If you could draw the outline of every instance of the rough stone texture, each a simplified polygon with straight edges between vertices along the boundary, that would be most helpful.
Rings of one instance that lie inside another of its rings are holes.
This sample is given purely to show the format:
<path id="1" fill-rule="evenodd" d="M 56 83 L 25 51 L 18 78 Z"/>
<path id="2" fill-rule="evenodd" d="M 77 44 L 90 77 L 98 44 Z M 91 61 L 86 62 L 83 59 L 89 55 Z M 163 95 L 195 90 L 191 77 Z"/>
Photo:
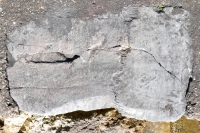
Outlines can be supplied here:
<path id="1" fill-rule="evenodd" d="M 6 34 L 2 33 L 0 33 L 0 104 L 1 102 L 0 107 L 0 113 L 1 111 L 0 115 L 3 116 L 10 116 L 10 115 L 18 113 L 18 108 L 16 103 L 15 102 L 10 96 L 9 88 L 8 83 L 7 75 L 6 71 L 7 65 L 6 52 L 7 54 L 6 44 L 5 39 L 6 41 Z"/>
<path id="2" fill-rule="evenodd" d="M 27 1 L 17 0 L 14 1 L 10 0 L 0 0 L 0 23 L 1 21 L 0 30 L 1 32 L 0 37 L 6 38 L 5 35 L 11 31 L 12 31 L 13 27 L 19 27 L 27 24 L 32 20 L 37 20 L 41 19 L 45 15 L 53 16 L 55 11 L 56 11 L 62 7 L 66 7 L 64 8 L 70 7 L 77 11 L 70 17 L 77 18 L 84 18 L 86 17 L 93 18 L 106 12 L 119 13 L 124 6 L 129 5 L 139 6 L 142 4 L 147 6 L 168 5 L 175 7 L 175 13 L 180 11 L 178 6 L 182 6 L 185 10 L 189 11 L 191 15 L 189 17 L 191 24 L 188 29 L 188 31 L 192 39 L 192 43 L 193 43 L 192 47 L 194 56 L 193 65 L 193 72 L 192 74 L 193 78 L 193 82 L 191 82 L 190 87 L 187 94 L 187 102 L 186 115 L 191 118 L 199 119 L 200 105 L 199 92 L 200 94 L 199 87 L 199 71 L 200 67 L 199 63 L 200 35 L 199 29 L 200 21 L 199 11 L 200 13 L 200 2 L 197 0 L 136 0 L 115 0 L 117 1 L 109 0 L 105 1 L 99 0 L 94 0 L 97 2 L 94 4 L 92 4 L 92 1 L 72 0 L 44 0 L 46 1 L 38 0 L 25 0 Z M 9 90 L 1 90 L 0 99 L 1 97 L 0 109 L 1 115 L 12 114 L 12 109 L 17 110 L 16 105 L 12 99 L 9 95 Z M 5 45 L 4 41 L 1 46 L 0 50 L 2 50 L 1 58 L 4 58 L 4 61 L 0 65 L 2 68 L 2 73 L 0 78 L 2 86 L 8 86 L 8 83 L 5 72 L 6 64 L 5 60 L 7 51 Z M 6 99 L 10 99 L 13 106 L 8 106 L 10 102 L 8 104 Z M 179 130 L 177 128 L 177 133 Z"/>
<path id="3" fill-rule="evenodd" d="M 187 87 L 189 76 L 191 76 L 191 62 L 192 54 L 190 50 L 191 42 L 187 30 L 189 13 L 184 9 L 180 7 L 178 14 L 173 7 L 166 7 L 163 13 L 157 13 L 155 7 L 135 7 L 129 6 L 123 8 L 119 13 L 107 13 L 91 18 L 78 19 L 70 17 L 73 13 L 73 9 L 67 8 L 65 13 L 62 8 L 52 16 L 45 16 L 39 20 L 32 21 L 23 26 L 17 27 L 8 34 L 7 41 L 7 45 L 9 53 L 9 67 L 7 70 L 11 95 L 18 104 L 20 109 L 34 113 L 45 114 L 60 114 L 72 111 L 81 110 L 87 111 L 97 109 L 115 107 L 126 116 L 154 121 L 174 121 L 181 117 L 185 111 L 185 103 L 184 99 Z"/>
<path id="4" fill-rule="evenodd" d="M 192 47 L 193 51 L 193 70 L 192 74 L 193 76 L 193 80 L 190 85 L 186 99 L 187 101 L 186 116 L 192 119 L 196 119 L 200 120 L 200 82 L 200 52 L 200 31 L 199 33 L 200 26 L 199 28 L 200 22 L 200 1 L 193 1 L 193 3 L 187 3 L 186 6 L 190 11 L 192 13 L 191 20 L 192 24 L 189 29 L 190 33 L 190 35 L 192 38 L 193 43 Z"/>
<path id="5" fill-rule="evenodd" d="M 0 129 L 0 133 L 17 133 L 19 132 L 21 128 L 24 124 L 28 117 L 28 115 L 26 114 L 24 114 L 20 113 L 22 114 L 12 117 L 8 117 L 5 119 L 4 120 L 4 126 L 3 126 L 1 131 Z"/>
<path id="6" fill-rule="evenodd" d="M 145 126 L 145 121 L 128 118 L 125 117 L 121 115 L 118 111 L 112 109 L 109 109 L 105 110 L 97 110 L 96 112 L 92 112 L 92 111 L 88 112 L 78 111 L 71 114 L 66 114 L 54 116 L 43 117 L 39 116 L 40 117 L 34 116 L 32 117 L 28 120 L 30 124 L 24 125 L 24 127 L 26 127 L 24 131 L 30 132 L 33 131 L 39 132 L 42 129 L 39 127 L 43 126 L 42 130 L 49 132 L 56 132 L 54 131 L 61 132 L 71 132 L 76 133 L 80 132 L 84 133 L 93 132 L 99 133 L 104 132 L 118 133 L 125 132 L 133 132 L 138 133 L 143 132 L 143 130 Z M 26 130 L 31 127 L 31 130 Z M 68 117 L 71 116 L 74 115 L 74 117 Z M 23 128 L 20 130 L 23 131 Z"/>
<path id="7" fill-rule="evenodd" d="M 58 132 L 64 133 L 68 132 L 73 133 L 131 133 L 200 133 L 200 125 L 199 121 L 195 120 L 186 119 L 184 116 L 180 119 L 174 122 L 151 122 L 143 120 L 137 120 L 133 118 L 129 118 L 122 116 L 119 112 L 114 109 L 104 109 L 102 110 L 97 110 L 85 112 L 83 111 L 76 111 L 71 113 L 63 114 L 52 116 L 47 116 L 33 115 L 26 112 L 20 112 L 20 116 L 5 119 L 2 129 L 0 127 L 0 132 L 7 133 L 60 133 Z"/>

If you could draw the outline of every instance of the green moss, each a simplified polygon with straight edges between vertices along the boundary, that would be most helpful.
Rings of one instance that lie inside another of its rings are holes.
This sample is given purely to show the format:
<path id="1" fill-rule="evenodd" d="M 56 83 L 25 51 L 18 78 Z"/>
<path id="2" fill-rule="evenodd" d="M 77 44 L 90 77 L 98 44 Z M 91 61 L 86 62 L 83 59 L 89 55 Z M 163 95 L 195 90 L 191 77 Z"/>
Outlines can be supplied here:
<path id="1" fill-rule="evenodd" d="M 157 11 L 159 12 L 163 12 L 164 6 L 160 5 L 157 7 Z"/>

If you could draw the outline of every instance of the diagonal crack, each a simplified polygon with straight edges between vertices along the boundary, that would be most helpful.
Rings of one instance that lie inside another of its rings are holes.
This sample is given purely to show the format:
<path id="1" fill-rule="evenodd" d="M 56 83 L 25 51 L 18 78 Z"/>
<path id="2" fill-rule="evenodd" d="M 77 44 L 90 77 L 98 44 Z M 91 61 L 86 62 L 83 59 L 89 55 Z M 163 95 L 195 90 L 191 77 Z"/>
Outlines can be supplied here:
<path id="1" fill-rule="evenodd" d="M 117 105 L 120 106 L 120 104 L 117 98 L 119 93 L 117 91 L 118 88 L 125 88 L 123 87 L 125 86 L 120 86 L 121 85 L 123 84 L 123 82 L 120 83 L 121 80 L 119 78 L 122 74 L 123 76 L 123 67 L 122 70 L 121 70 L 113 75 L 113 78 L 114 82 L 117 82 L 119 84 L 120 84 L 119 86 L 115 86 L 115 85 L 114 86 L 114 90 L 113 88 L 112 91 L 110 92 L 112 92 L 114 96 L 114 100 Z M 160 67 L 169 74 L 179 81 L 180 81 L 183 85 L 188 86 L 180 80 L 175 74 L 165 68 L 156 58 L 153 54 L 149 52 L 144 49 L 136 48 L 131 48 L 130 46 L 130 51 L 128 52 L 131 52 L 131 50 L 135 50 L 139 51 L 144 52 L 151 56 Z M 125 58 L 126 57 L 128 53 L 127 50 L 128 49 L 123 49 L 123 46 L 119 45 L 117 45 L 111 48 L 121 47 L 121 49 L 122 53 L 120 53 L 120 55 L 122 54 L 123 57 L 123 54 L 125 54 Z M 113 83 L 113 84 L 116 84 L 114 83 Z M 187 92 L 186 93 L 187 95 Z"/>
<path id="2" fill-rule="evenodd" d="M 174 77 L 178 80 L 183 84 L 186 86 L 186 84 L 180 80 L 177 76 L 168 70 L 156 59 L 154 55 L 143 49 L 133 48 L 130 49 L 132 50 L 136 50 L 144 52 L 148 54 L 153 57 L 154 60 L 158 63 L 161 68 L 162 68 L 168 73 Z"/>

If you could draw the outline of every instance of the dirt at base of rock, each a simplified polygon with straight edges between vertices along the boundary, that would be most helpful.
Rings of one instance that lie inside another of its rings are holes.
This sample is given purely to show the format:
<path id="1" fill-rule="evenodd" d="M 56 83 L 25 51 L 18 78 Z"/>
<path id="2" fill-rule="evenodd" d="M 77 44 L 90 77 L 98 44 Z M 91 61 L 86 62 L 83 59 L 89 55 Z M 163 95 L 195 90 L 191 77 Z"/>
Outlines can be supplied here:
<path id="1" fill-rule="evenodd" d="M 190 120 L 185 117 L 184 116 L 175 122 L 151 122 L 143 120 L 137 120 L 132 118 L 128 118 L 121 115 L 117 110 L 111 108 L 109 109 L 97 110 L 86 112 L 82 111 L 78 111 L 70 113 L 53 116 L 41 116 L 29 114 L 21 111 L 20 115 L 15 117 L 9 118 L 4 119 L 4 126 L 0 129 L 0 133 L 200 133 L 200 122 L 196 120 Z"/>

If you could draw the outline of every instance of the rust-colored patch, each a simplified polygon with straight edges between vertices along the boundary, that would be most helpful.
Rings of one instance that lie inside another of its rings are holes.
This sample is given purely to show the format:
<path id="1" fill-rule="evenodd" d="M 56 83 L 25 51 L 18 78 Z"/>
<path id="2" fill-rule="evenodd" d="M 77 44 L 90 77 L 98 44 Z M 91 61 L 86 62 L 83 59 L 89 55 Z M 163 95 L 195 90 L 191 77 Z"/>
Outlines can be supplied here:
<path id="1" fill-rule="evenodd" d="M 173 123 L 170 123 L 170 129 L 171 133 L 200 133 L 200 122 L 196 120 L 187 119 L 184 115 L 182 118 L 177 121 Z"/>
<path id="2" fill-rule="evenodd" d="M 196 120 L 187 119 L 185 116 L 182 116 L 180 119 L 175 122 L 148 122 L 146 123 L 146 127 L 144 129 L 144 133 L 200 133 L 200 122 Z"/>

